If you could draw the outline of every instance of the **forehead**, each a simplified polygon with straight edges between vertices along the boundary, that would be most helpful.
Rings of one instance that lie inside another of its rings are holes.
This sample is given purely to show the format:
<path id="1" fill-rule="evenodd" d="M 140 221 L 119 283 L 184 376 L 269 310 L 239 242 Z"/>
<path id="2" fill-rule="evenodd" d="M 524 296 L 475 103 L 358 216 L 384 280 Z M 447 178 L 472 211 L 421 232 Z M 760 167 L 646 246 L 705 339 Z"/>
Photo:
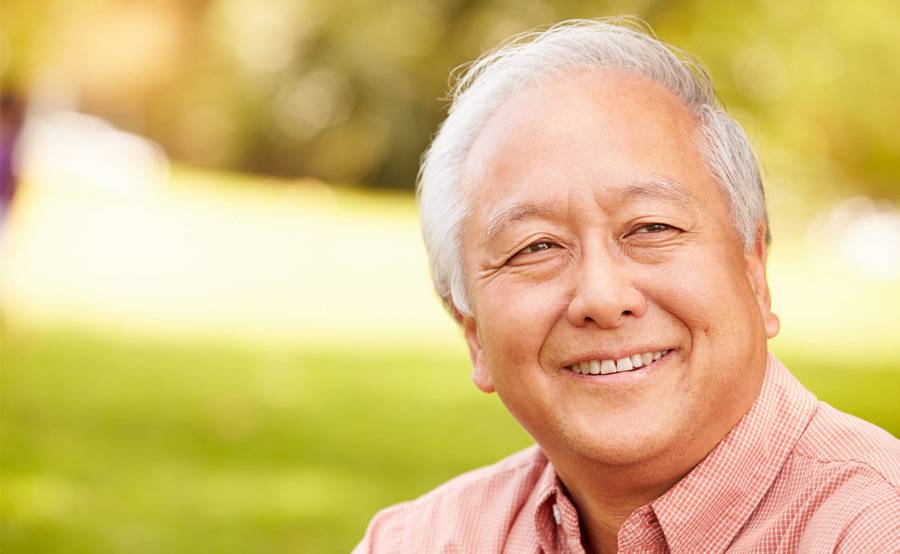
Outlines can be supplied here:
<path id="1" fill-rule="evenodd" d="M 709 173 L 697 149 L 699 128 L 695 117 L 684 103 L 666 88 L 642 76 L 617 70 L 592 69 L 571 72 L 523 89 L 504 103 L 488 122 L 473 145 L 464 168 L 464 179 L 477 206 L 491 205 L 517 195 L 531 196 L 556 195 L 580 184 L 590 185 L 601 195 L 605 192 L 614 193 L 616 186 L 656 180 L 660 175 L 685 184 L 700 201 L 721 199 L 721 192 Z"/>

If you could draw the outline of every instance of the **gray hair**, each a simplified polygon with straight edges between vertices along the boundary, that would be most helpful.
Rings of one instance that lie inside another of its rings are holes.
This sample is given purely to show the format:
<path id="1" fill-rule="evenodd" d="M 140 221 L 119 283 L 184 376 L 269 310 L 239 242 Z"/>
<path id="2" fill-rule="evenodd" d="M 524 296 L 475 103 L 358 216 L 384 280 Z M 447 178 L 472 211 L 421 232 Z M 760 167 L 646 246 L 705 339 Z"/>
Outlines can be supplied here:
<path id="1" fill-rule="evenodd" d="M 701 128 L 699 150 L 710 172 L 723 187 L 729 198 L 733 222 L 746 248 L 752 247 L 761 223 L 768 229 L 765 199 L 757 161 L 742 127 L 727 114 L 717 98 L 707 71 L 689 55 L 658 40 L 646 24 L 636 18 L 565 21 L 543 31 L 533 31 L 519 35 L 467 66 L 451 88 L 449 114 L 423 158 L 417 185 L 421 225 L 436 291 L 444 302 L 464 314 L 471 313 L 465 286 L 460 243 L 461 226 L 469 211 L 468 195 L 461 181 L 465 162 L 471 147 L 488 121 L 501 105 L 525 86 L 576 68 L 602 67 L 624 70 L 646 77 L 672 91 L 696 115 Z"/>

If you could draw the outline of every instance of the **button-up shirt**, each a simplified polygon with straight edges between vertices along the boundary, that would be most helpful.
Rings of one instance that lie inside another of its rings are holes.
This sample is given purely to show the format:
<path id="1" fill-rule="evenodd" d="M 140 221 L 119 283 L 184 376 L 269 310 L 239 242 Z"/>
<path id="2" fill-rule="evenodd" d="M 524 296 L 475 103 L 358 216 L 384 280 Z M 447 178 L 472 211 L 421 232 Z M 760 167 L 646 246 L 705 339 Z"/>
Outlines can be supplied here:
<path id="1" fill-rule="evenodd" d="M 658 499 L 633 511 L 618 531 L 619 552 L 663 553 L 668 552 L 900 552 L 900 441 L 885 431 L 819 401 L 794 378 L 777 359 L 770 355 L 761 391 L 753 406 L 702 462 Z M 490 466 L 461 475 L 420 498 L 385 509 L 374 517 L 355 552 L 429 553 L 434 552 L 584 553 L 577 509 L 567 496 L 554 468 L 536 445 Z"/>

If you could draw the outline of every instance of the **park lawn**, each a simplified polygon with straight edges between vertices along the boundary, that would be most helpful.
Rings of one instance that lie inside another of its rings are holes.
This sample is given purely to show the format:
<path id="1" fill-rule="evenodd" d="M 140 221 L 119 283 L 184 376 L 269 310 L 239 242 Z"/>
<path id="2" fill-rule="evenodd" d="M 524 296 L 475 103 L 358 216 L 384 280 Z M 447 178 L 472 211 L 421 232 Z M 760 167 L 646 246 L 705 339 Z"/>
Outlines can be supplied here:
<path id="1" fill-rule="evenodd" d="M 469 384 L 465 357 L 461 352 L 431 351 L 413 347 L 394 351 L 308 350 L 293 352 L 251 349 L 214 343 L 187 345 L 132 341 L 66 332 L 40 332 L 7 337 L 3 349 L 2 394 L 2 552 L 345 552 L 360 538 L 367 520 L 378 507 L 420 494 L 453 475 L 498 458 L 529 443 L 495 398 L 480 395 Z"/>
<path id="2" fill-rule="evenodd" d="M 50 328 L 25 330 L 7 329 L 3 338 L 0 409 L 1 433 L 0 549 L 5 553 L 192 552 L 347 552 L 360 537 L 370 516 L 380 507 L 419 495 L 458 473 L 496 460 L 530 443 L 496 398 L 479 393 L 468 380 L 468 360 L 462 348 L 415 343 L 363 348 L 253 348 L 226 341 L 164 341 Z M 791 351 L 780 353 L 798 377 L 824 400 L 900 434 L 900 416 L 896 409 L 900 368 L 884 361 L 848 375 L 845 359 L 824 360 Z"/>

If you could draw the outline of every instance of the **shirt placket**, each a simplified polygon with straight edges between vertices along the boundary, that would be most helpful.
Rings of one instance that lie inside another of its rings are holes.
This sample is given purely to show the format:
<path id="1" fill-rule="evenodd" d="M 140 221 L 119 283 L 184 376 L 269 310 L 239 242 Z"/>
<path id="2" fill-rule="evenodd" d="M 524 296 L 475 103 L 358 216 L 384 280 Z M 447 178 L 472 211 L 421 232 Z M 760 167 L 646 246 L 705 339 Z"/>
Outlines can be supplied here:
<path id="1" fill-rule="evenodd" d="M 652 508 L 648 505 L 640 508 L 631 514 L 621 527 L 618 536 L 618 551 L 632 553 L 661 554 L 670 552 L 665 539 L 662 529 Z"/>

